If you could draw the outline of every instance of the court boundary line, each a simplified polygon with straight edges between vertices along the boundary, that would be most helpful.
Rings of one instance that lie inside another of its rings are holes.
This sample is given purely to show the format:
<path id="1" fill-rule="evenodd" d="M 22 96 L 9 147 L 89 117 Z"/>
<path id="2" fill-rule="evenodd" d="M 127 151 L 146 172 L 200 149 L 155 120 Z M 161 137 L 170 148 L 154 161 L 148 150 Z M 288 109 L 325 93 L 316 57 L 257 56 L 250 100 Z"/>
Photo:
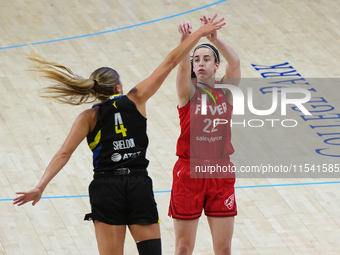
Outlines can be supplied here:
<path id="1" fill-rule="evenodd" d="M 88 34 L 75 36 L 44 41 L 31 43 L 31 45 L 37 45 L 50 43 L 64 41 L 82 38 L 98 35 L 103 34 L 114 32 L 127 29 L 145 25 L 165 20 L 180 16 L 186 14 L 194 12 L 209 7 L 228 1 L 229 0 L 222 0 L 209 4 L 190 10 L 172 15 L 157 19 L 140 23 L 132 25 L 114 29 L 107 30 L 99 32 L 96 32 Z M 24 47 L 28 46 L 30 44 L 19 44 L 21 45 L 16 45 L 10 46 L 0 47 L 0 50 L 4 50 L 9 49 Z"/>
<path id="2" fill-rule="evenodd" d="M 340 181 L 336 181 L 332 182 L 322 182 L 302 183 L 298 183 L 278 184 L 274 184 L 260 185 L 240 186 L 235 186 L 235 189 L 240 189 L 257 188 L 276 187 L 298 186 L 320 185 L 333 184 L 340 184 Z M 41 199 L 50 199 L 69 198 L 76 198 L 89 197 L 89 195 L 74 195 L 72 196 L 55 196 L 41 197 Z M 155 194 L 162 193 L 169 193 L 172 191 L 170 190 L 164 190 L 162 191 L 154 191 Z M 13 199 L 14 198 L 9 198 L 7 199 L 0 199 L 0 202 L 7 201 L 12 201 Z"/>

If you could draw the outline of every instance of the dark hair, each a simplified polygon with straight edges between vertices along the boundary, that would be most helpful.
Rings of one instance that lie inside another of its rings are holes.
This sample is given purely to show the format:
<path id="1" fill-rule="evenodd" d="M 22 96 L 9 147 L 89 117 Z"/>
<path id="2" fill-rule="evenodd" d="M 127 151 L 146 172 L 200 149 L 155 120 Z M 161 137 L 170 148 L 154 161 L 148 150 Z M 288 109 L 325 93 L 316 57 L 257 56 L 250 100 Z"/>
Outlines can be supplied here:
<path id="1" fill-rule="evenodd" d="M 193 61 L 194 53 L 197 49 L 202 48 L 207 48 L 213 51 L 214 55 L 215 63 L 220 63 L 220 58 L 219 51 L 213 45 L 209 44 L 200 44 L 195 48 L 193 52 L 193 56 L 191 56 L 191 61 L 190 59 L 191 65 L 191 78 L 196 78 L 196 75 L 193 70 Z"/>

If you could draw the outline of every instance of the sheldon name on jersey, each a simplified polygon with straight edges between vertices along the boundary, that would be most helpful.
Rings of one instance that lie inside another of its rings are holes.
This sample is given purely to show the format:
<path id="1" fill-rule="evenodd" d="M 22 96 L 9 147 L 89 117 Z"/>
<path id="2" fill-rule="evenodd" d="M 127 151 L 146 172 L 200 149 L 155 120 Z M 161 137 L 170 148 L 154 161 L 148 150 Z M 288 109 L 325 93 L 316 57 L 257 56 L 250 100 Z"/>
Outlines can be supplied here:
<path id="1" fill-rule="evenodd" d="M 131 139 L 127 139 L 123 140 L 113 141 L 113 149 L 116 150 L 120 150 L 127 149 L 135 147 L 134 139 L 132 137 Z"/>

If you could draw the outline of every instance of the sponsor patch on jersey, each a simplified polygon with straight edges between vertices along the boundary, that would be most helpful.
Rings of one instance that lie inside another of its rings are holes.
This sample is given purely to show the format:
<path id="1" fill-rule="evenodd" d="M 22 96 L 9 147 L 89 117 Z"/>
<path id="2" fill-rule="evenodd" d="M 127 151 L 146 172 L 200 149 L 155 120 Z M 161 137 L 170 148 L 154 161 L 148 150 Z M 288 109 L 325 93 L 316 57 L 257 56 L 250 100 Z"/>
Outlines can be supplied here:
<path id="1" fill-rule="evenodd" d="M 136 158 L 139 154 L 140 156 L 141 151 L 137 151 L 139 152 L 125 153 L 124 152 L 123 157 L 122 155 L 118 153 L 114 153 L 111 157 L 111 160 L 114 162 L 118 162 L 122 160 L 128 160 L 126 159 Z"/>
<path id="2" fill-rule="evenodd" d="M 125 153 L 123 156 L 123 160 L 130 159 L 131 158 L 135 158 L 142 152 L 140 151 L 136 152 L 130 153 Z"/>
<path id="3" fill-rule="evenodd" d="M 115 153 L 111 156 L 111 160 L 114 162 L 119 162 L 122 158 L 121 154 L 117 153 Z"/>

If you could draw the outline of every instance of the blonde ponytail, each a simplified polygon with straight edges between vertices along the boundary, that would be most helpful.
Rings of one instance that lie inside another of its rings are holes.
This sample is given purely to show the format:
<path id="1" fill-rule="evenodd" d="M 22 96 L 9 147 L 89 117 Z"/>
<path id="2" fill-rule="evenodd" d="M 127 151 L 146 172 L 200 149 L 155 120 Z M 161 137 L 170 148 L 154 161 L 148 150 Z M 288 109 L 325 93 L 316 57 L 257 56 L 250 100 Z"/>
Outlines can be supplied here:
<path id="1" fill-rule="evenodd" d="M 40 96 L 47 98 L 52 98 L 62 103 L 68 103 L 66 104 L 76 105 L 93 102 L 98 99 L 102 101 L 106 100 L 110 95 L 114 94 L 115 85 L 119 84 L 119 74 L 114 70 L 107 67 L 103 67 L 96 70 L 92 73 L 89 79 L 84 78 L 74 73 L 68 67 L 52 62 L 48 61 L 41 57 L 39 53 L 31 46 L 32 50 L 28 57 L 34 64 L 31 70 L 39 73 L 44 77 L 54 82 L 54 84 L 42 89 Z"/>

